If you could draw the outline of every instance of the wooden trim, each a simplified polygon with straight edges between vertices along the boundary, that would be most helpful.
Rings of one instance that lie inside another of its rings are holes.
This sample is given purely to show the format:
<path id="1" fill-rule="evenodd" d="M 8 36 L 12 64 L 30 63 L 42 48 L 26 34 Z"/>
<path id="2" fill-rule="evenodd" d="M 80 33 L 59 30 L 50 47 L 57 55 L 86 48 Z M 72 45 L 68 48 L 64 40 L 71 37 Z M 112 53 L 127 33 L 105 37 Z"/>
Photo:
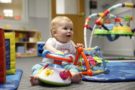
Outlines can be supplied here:
<path id="1" fill-rule="evenodd" d="M 56 15 L 56 0 L 51 0 L 51 16 L 53 19 Z"/>
<path id="2" fill-rule="evenodd" d="M 79 5 L 78 9 L 79 7 L 79 13 L 84 13 L 85 11 L 85 4 L 84 0 L 79 0 L 78 5 L 79 3 L 78 7 Z"/>

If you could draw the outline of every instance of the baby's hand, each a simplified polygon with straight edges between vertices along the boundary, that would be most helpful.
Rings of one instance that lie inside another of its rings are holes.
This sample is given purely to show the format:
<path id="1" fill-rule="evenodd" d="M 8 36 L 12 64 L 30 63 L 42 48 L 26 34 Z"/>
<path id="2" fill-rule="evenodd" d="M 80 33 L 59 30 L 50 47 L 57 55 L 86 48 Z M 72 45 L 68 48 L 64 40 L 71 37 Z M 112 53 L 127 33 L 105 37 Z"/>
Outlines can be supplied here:
<path id="1" fill-rule="evenodd" d="M 85 46 L 81 43 L 77 43 L 75 47 L 77 48 L 79 47 L 83 47 Z"/>

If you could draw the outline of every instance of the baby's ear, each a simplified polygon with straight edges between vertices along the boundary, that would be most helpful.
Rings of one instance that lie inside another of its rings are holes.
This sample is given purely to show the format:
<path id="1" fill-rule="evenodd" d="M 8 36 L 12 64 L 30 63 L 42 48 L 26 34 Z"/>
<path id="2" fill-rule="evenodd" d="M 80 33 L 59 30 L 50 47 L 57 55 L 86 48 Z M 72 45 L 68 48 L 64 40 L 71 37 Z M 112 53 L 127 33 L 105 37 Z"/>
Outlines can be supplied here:
<path id="1" fill-rule="evenodd" d="M 51 32 L 53 36 L 56 34 L 56 30 L 52 30 L 52 32 Z"/>

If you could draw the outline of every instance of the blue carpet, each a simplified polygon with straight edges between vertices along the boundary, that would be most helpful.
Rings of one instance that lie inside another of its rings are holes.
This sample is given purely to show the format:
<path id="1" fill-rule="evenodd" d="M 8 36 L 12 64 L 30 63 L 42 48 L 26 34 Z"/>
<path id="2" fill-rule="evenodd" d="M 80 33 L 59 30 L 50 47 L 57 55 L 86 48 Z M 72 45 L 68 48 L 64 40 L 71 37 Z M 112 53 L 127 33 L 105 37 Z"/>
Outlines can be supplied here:
<path id="1" fill-rule="evenodd" d="M 0 84 L 0 90 L 17 90 L 18 87 L 21 80 L 21 79 L 23 72 L 22 70 L 18 69 L 16 70 L 16 74 L 12 75 L 7 75 L 6 78 L 6 83 L 4 84 Z"/>
<path id="2" fill-rule="evenodd" d="M 83 79 L 85 81 L 96 81 L 109 82 L 113 82 L 128 81 L 135 81 L 135 62 L 117 62 L 114 61 L 107 63 L 107 68 L 108 68 L 110 72 L 107 74 L 101 74 L 93 76 L 84 76 Z"/>

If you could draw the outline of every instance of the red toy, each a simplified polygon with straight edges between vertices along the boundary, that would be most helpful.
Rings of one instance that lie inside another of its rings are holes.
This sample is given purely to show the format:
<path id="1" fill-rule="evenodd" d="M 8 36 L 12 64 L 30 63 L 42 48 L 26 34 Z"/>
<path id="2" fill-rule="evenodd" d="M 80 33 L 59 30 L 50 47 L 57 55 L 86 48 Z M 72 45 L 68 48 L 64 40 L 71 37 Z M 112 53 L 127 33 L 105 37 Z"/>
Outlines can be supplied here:
<path id="1" fill-rule="evenodd" d="M 0 84 L 3 83 L 5 83 L 6 79 L 6 67 L 5 64 L 6 66 L 5 57 L 5 43 L 4 36 L 4 32 L 1 28 L 0 31 Z"/>

